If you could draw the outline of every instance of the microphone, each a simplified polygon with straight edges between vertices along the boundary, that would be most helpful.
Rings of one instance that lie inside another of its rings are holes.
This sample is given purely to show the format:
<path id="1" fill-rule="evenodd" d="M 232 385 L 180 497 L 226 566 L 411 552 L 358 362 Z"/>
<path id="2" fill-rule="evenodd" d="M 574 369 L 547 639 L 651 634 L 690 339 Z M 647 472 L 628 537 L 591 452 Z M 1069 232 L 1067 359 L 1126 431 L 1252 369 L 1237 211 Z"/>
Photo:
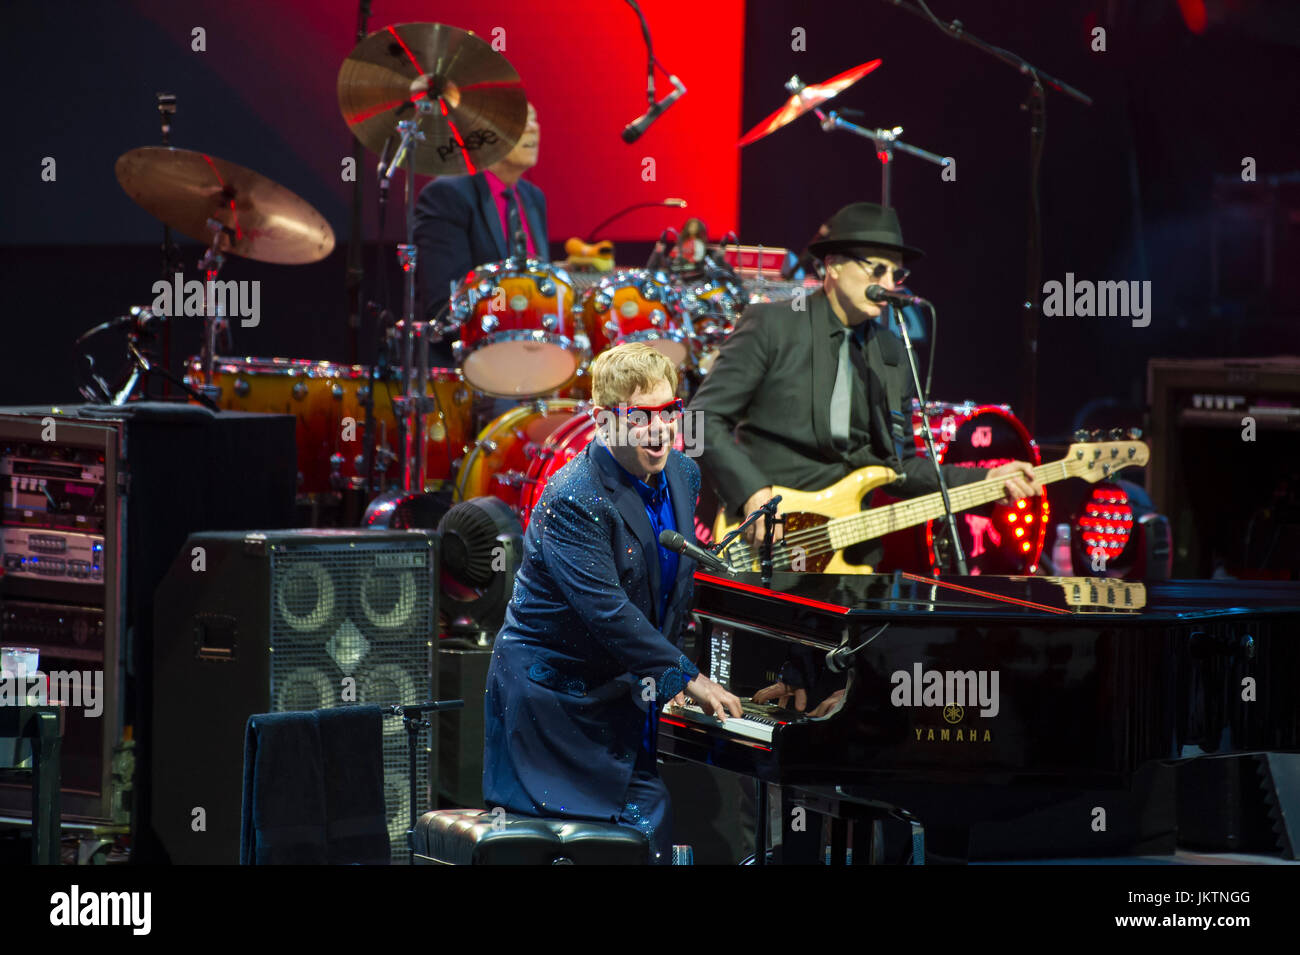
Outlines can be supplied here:
<path id="1" fill-rule="evenodd" d="M 890 625 L 886 623 L 857 647 L 850 647 L 843 645 L 827 653 L 825 660 L 828 669 L 833 673 L 842 673 L 851 668 L 854 662 L 856 655 L 885 630 Z"/>
<path id="2" fill-rule="evenodd" d="M 670 530 L 663 530 L 659 536 L 659 543 L 670 550 L 690 558 L 716 572 L 730 575 L 731 569 L 725 562 L 709 551 L 686 539 L 681 533 Z"/>
<path id="3" fill-rule="evenodd" d="M 890 304 L 900 308 L 912 305 L 920 306 L 929 305 L 928 301 L 921 297 L 897 293 L 888 291 L 878 284 L 873 284 L 868 286 L 865 293 L 868 300 L 878 304 Z"/>
<path id="4" fill-rule="evenodd" d="M 670 76 L 669 78 L 674 87 L 674 91 L 658 102 L 652 103 L 646 113 L 626 126 L 622 133 L 622 137 L 625 142 L 630 144 L 635 142 L 655 120 L 678 99 L 687 92 L 686 88 L 676 76 Z"/>

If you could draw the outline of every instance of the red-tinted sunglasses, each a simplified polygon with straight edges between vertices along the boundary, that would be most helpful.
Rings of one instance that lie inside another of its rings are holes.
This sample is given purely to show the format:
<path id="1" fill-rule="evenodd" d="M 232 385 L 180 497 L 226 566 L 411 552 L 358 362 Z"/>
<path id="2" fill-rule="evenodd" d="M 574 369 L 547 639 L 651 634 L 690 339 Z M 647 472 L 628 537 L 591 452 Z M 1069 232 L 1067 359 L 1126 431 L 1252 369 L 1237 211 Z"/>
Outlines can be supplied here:
<path id="1" fill-rule="evenodd" d="M 645 427 L 656 414 L 662 424 L 673 424 L 680 420 L 684 412 L 684 402 L 680 397 L 657 406 L 633 406 L 621 405 L 614 409 L 620 417 L 625 419 L 629 427 Z"/>

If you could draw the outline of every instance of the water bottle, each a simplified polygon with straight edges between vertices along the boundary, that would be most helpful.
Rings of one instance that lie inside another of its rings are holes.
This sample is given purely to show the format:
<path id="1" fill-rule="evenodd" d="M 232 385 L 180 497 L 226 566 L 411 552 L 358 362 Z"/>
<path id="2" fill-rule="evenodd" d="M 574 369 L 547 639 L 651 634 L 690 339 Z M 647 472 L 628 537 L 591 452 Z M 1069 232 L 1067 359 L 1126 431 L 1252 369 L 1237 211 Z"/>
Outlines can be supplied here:
<path id="1" fill-rule="evenodd" d="M 1051 558 L 1058 576 L 1073 576 L 1071 552 L 1071 532 L 1070 525 L 1066 523 L 1056 525 L 1056 536 L 1052 551 Z"/>

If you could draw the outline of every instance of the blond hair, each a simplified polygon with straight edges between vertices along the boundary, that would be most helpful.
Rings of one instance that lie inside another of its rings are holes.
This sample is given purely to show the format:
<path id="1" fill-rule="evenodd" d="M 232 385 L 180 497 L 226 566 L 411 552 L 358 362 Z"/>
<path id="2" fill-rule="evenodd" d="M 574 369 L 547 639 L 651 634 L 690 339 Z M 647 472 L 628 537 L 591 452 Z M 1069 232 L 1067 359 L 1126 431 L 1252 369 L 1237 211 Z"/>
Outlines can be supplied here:
<path id="1" fill-rule="evenodd" d="M 602 352 L 596 358 L 591 367 L 592 399 L 601 407 L 612 408 L 628 402 L 632 395 L 639 391 L 650 391 L 662 380 L 666 380 L 675 395 L 678 382 L 677 372 L 671 361 L 659 351 L 641 341 L 622 344 Z"/>

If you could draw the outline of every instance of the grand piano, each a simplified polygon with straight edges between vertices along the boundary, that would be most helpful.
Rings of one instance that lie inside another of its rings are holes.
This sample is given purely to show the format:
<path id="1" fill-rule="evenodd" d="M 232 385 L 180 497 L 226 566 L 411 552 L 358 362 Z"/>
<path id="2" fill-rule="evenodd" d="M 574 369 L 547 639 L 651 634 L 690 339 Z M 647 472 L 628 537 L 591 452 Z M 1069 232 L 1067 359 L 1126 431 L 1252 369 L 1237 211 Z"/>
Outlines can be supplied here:
<path id="1" fill-rule="evenodd" d="M 1033 855 L 1036 829 L 1052 829 L 1059 851 L 1092 854 L 1101 846 L 1141 844 L 1154 830 L 1171 837 L 1172 819 L 1156 810 L 1174 803 L 1172 766 L 1178 761 L 1239 754 L 1300 751 L 1300 584 L 1207 580 L 1142 583 L 1084 578 L 780 574 L 763 587 L 757 574 L 723 577 L 699 573 L 696 612 L 701 669 L 743 699 L 780 679 L 808 686 L 809 709 L 838 688 L 830 714 L 815 718 L 771 705 L 748 705 L 745 718 L 722 723 L 691 708 L 665 708 L 658 731 L 661 756 L 724 768 L 781 787 L 783 819 L 799 806 L 833 816 L 832 849 L 842 855 L 848 821 L 855 821 L 857 855 L 882 860 L 882 819 L 905 819 L 956 860 L 978 855 L 980 840 L 1013 844 Z M 756 863 L 767 859 L 767 786 L 757 786 Z"/>

